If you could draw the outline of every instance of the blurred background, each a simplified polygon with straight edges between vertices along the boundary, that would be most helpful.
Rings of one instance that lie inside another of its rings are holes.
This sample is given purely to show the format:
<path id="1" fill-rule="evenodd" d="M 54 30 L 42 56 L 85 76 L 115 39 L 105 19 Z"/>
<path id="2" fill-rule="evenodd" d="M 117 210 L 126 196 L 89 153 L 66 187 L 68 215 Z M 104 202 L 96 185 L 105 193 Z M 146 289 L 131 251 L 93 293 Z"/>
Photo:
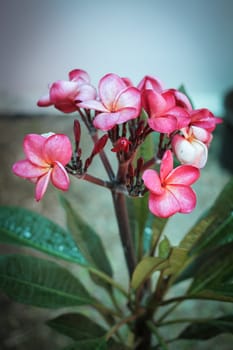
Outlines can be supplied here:
<path id="1" fill-rule="evenodd" d="M 173 244 L 177 244 L 186 231 L 192 226 L 203 211 L 209 208 L 230 177 L 233 170 L 232 160 L 233 120 L 233 18 L 233 0 L 227 0 L 117 0 L 1 0 L 0 21 L 0 155 L 1 162 L 0 181 L 0 205 L 19 205 L 39 212 L 64 226 L 65 222 L 64 214 L 58 204 L 56 192 L 51 186 L 42 202 L 36 203 L 33 198 L 33 185 L 12 175 L 11 166 L 17 160 L 23 158 L 22 143 L 24 135 L 28 133 L 61 132 L 72 135 L 73 116 L 64 115 L 52 108 L 40 109 L 36 106 L 37 99 L 48 92 L 48 84 L 59 79 L 66 79 L 69 71 L 75 68 L 80 68 L 88 71 L 95 86 L 104 74 L 111 72 L 130 77 L 136 85 L 145 74 L 157 76 L 163 81 L 166 88 L 177 88 L 183 83 L 197 108 L 205 107 L 224 118 L 224 124 L 217 129 L 209 154 L 209 160 L 196 187 L 198 202 L 196 210 L 190 215 L 178 215 L 170 221 L 166 228 L 166 233 Z M 0 350 L 57 349 L 65 340 L 55 337 L 42 323 L 49 315 L 34 309 L 11 302 L 3 295 L 0 301 Z M 78 183 L 72 180 L 71 190 L 68 195 L 78 210 L 102 234 L 118 279 L 127 278 L 123 271 L 124 257 L 119 249 L 116 223 L 112 220 L 113 212 L 110 195 L 103 190 L 84 183 Z M 179 344 L 179 349 L 231 349 L 232 338 L 219 338 L 207 343 Z M 194 303 L 189 303 L 180 312 L 208 314 L 209 309 Z M 89 154 L 90 141 L 84 130 L 82 149 Z M 101 172 L 100 164 L 96 159 L 91 169 L 94 174 Z M 216 305 L 215 314 L 220 314 L 227 306 Z M 6 247 L 1 247 L 0 253 L 8 251 Z M 108 228 L 108 232 L 103 234 L 103 226 Z"/>
<path id="2" fill-rule="evenodd" d="M 35 103 L 38 97 L 47 90 L 47 84 L 59 79 L 65 79 L 69 70 L 79 68 L 87 70 L 95 84 L 106 72 L 114 72 L 122 76 L 130 76 L 135 84 L 146 74 L 159 76 L 167 87 L 178 87 L 182 82 L 186 85 L 197 106 L 204 104 L 216 113 L 221 112 L 221 99 L 228 89 L 232 87 L 233 63 L 233 2 L 229 0 L 197 0 L 193 1 L 177 0 L 120 0 L 116 1 L 104 0 L 2 0 L 0 16 L 0 42 L 1 46 L 0 71 L 0 91 L 1 95 L 0 110 L 19 109 L 36 111 Z"/>

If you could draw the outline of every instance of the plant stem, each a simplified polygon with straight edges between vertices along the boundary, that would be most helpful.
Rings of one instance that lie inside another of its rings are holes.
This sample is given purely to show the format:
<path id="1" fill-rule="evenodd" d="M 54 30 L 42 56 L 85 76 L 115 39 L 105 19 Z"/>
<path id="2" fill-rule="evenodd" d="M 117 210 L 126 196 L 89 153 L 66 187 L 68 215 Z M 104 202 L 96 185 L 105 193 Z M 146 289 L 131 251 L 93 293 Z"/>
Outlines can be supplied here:
<path id="1" fill-rule="evenodd" d="M 165 341 L 158 331 L 157 327 L 150 321 L 148 321 L 147 324 L 150 329 L 155 335 L 158 341 L 158 343 L 161 349 L 164 350 L 168 350 L 168 349 L 167 345 Z"/>
<path id="2" fill-rule="evenodd" d="M 128 269 L 129 275 L 131 277 L 133 272 L 136 265 L 136 260 L 135 253 L 132 236 L 130 228 L 128 214 L 126 204 L 126 199 L 124 194 L 116 191 L 114 191 L 116 190 L 112 191 L 112 195 L 114 206 L 116 216 L 121 240 L 126 261 Z"/>

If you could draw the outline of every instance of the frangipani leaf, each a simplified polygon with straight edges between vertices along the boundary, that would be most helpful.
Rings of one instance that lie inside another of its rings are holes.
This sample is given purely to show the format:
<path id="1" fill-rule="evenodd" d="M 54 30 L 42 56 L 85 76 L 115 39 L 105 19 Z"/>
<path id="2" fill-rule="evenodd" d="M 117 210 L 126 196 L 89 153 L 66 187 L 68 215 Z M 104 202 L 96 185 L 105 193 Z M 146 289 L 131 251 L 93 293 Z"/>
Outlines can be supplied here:
<path id="1" fill-rule="evenodd" d="M 142 259 L 136 267 L 133 273 L 132 279 L 131 282 L 131 287 L 136 290 L 137 289 L 156 271 L 160 271 L 168 267 L 169 261 L 158 257 L 147 257 L 143 259 Z"/>
<path id="2" fill-rule="evenodd" d="M 188 267 L 186 271 L 186 277 L 194 277 L 193 281 L 189 289 L 188 294 L 197 294 L 201 292 L 209 291 L 223 297 L 233 297 L 233 256 L 232 252 L 233 248 L 233 242 L 232 242 L 207 251 L 201 255 L 196 258 Z"/>
<path id="3" fill-rule="evenodd" d="M 186 327 L 183 331 L 179 334 L 178 339 L 188 339 L 205 340 L 210 339 L 217 336 L 218 335 L 224 333 L 233 333 L 233 315 L 228 315 L 221 317 L 210 320 L 201 320 L 198 322 L 194 322 Z"/>
<path id="4" fill-rule="evenodd" d="M 169 240 L 165 235 L 164 237 L 159 244 L 158 249 L 158 255 L 161 259 L 162 258 L 166 259 L 169 255 L 171 247 L 171 245 Z"/>
<path id="5" fill-rule="evenodd" d="M 18 302 L 35 306 L 54 309 L 63 307 L 85 305 L 90 304 L 94 304 L 94 301 L 82 284 L 68 271 L 54 262 L 29 256 L 15 254 L 17 255 L 4 255 L 0 256 L 0 289 L 13 299 Z"/>
<path id="6" fill-rule="evenodd" d="M 30 211 L 30 210 L 18 207 L 0 207 L 0 242 L 10 244 L 27 246 L 59 258 L 77 263 L 81 265 L 87 265 L 87 262 L 81 253 L 71 235 L 65 230 L 50 220 L 37 213 Z"/>
<path id="7" fill-rule="evenodd" d="M 67 220 L 67 225 L 82 254 L 89 263 L 96 268 L 110 276 L 114 275 L 113 274 L 111 265 L 105 251 L 104 247 L 100 238 L 93 228 L 88 225 L 79 215 L 73 208 L 66 198 L 61 197 L 61 202 L 66 212 Z"/>
<path id="8" fill-rule="evenodd" d="M 104 337 L 107 332 L 106 330 L 86 316 L 82 314 L 78 313 L 69 313 L 67 314 L 63 314 L 60 316 L 47 322 L 47 325 L 54 329 L 60 333 L 70 337 L 75 340 L 79 341 L 84 340 L 89 340 Z"/>
<path id="9" fill-rule="evenodd" d="M 225 187 L 217 199 L 212 207 L 197 223 L 188 233 L 180 243 L 180 247 L 191 251 L 192 254 L 196 254 L 204 249 L 208 249 L 212 247 L 222 245 L 233 241 L 233 178 Z"/>

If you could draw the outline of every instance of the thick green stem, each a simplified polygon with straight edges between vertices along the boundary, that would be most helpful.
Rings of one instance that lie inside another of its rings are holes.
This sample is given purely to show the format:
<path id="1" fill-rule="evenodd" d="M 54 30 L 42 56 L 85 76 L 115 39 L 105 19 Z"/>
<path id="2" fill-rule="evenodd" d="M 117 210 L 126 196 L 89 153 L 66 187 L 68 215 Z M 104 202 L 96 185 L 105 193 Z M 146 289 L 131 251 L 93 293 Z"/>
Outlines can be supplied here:
<path id="1" fill-rule="evenodd" d="M 112 191 L 112 195 L 118 226 L 124 254 L 126 261 L 129 273 L 130 278 L 131 277 L 136 265 L 136 260 L 135 253 L 132 236 L 130 228 L 127 208 L 125 195 L 116 191 Z"/>

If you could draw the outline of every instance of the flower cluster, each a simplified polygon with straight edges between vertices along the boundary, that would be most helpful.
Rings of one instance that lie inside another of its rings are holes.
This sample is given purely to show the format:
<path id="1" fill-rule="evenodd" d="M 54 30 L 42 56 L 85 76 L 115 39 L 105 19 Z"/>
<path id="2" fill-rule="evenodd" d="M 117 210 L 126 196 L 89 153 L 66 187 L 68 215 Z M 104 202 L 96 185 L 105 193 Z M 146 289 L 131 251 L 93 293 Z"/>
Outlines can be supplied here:
<path id="1" fill-rule="evenodd" d="M 47 137 L 33 134 L 26 136 L 24 143 L 24 150 L 27 158 L 16 163 L 13 167 L 13 172 L 19 176 L 36 182 L 36 199 L 40 200 L 44 194 L 50 179 L 54 186 L 62 190 L 67 190 L 69 186 L 68 173 L 109 188 L 113 191 L 122 190 L 133 196 L 141 196 L 149 189 L 149 208 L 153 214 L 162 217 L 168 217 L 178 212 L 188 213 L 194 209 L 196 202 L 196 196 L 191 186 L 199 177 L 201 168 L 205 166 L 212 137 L 212 133 L 221 119 L 216 117 L 207 109 L 194 109 L 188 97 L 182 92 L 176 89 L 165 89 L 158 78 L 146 76 L 135 87 L 130 79 L 110 73 L 101 78 L 97 89 L 91 85 L 88 73 L 77 68 L 69 73 L 69 81 L 58 80 L 49 87 L 49 94 L 38 101 L 38 107 L 52 106 L 65 113 L 78 112 L 82 120 L 89 131 L 94 142 L 94 147 L 90 156 L 84 163 L 81 157 L 80 141 L 81 133 L 79 120 L 75 121 L 74 131 L 75 137 L 75 148 L 73 154 L 70 140 L 64 135 L 51 135 Z M 109 183 L 91 176 L 87 171 L 96 153 L 100 155 L 109 176 Z M 150 134 L 156 133 L 160 136 L 157 147 L 152 158 L 146 159 L 140 155 L 139 149 Z M 104 150 L 106 144 L 109 139 L 112 144 L 111 151 L 116 153 L 119 167 L 116 175 L 113 171 Z M 182 164 L 173 169 L 173 155 Z M 98 138 L 98 130 L 104 133 L 103 137 Z"/>

